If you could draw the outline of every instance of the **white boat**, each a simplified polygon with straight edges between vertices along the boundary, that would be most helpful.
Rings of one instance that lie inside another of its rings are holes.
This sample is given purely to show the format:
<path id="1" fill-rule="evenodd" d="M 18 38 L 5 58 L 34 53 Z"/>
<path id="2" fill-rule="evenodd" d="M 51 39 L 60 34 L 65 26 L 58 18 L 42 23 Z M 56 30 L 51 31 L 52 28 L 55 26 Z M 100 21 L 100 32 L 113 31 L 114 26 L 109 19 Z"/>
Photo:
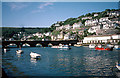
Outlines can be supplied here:
<path id="1" fill-rule="evenodd" d="M 50 43 L 47 45 L 50 47 L 53 45 Z"/>
<path id="2" fill-rule="evenodd" d="M 50 48 L 60 48 L 65 49 L 69 49 L 71 48 L 67 45 L 61 45 L 61 44 L 58 46 L 53 46 Z"/>
<path id="3" fill-rule="evenodd" d="M 97 46 L 95 44 L 91 44 L 90 43 L 89 48 L 95 48 Z"/>
<path id="4" fill-rule="evenodd" d="M 120 69 L 120 64 L 117 63 L 116 66 L 118 69 L 119 71 Z"/>
<path id="5" fill-rule="evenodd" d="M 8 48 L 4 48 L 4 52 L 9 51 L 11 50 Z"/>
<path id="6" fill-rule="evenodd" d="M 114 49 L 119 50 L 120 50 L 120 45 L 116 45 L 115 44 Z"/>
<path id="7" fill-rule="evenodd" d="M 81 45 L 82 43 L 81 42 L 76 42 L 78 43 L 73 46 L 79 47 L 83 45 Z"/>
<path id="8" fill-rule="evenodd" d="M 114 47 L 114 45 L 109 44 L 107 45 L 109 48 Z"/>
<path id="9" fill-rule="evenodd" d="M 23 43 L 23 47 L 29 47 L 30 45 L 25 43 L 24 45 Z"/>
<path id="10" fill-rule="evenodd" d="M 20 54 L 23 53 L 23 50 L 17 50 L 16 52 Z"/>
<path id="11" fill-rule="evenodd" d="M 100 44 L 98 44 L 97 47 L 102 48 L 102 45 Z"/>
<path id="12" fill-rule="evenodd" d="M 33 52 L 30 53 L 31 58 L 35 58 L 36 59 L 41 57 L 41 55 Z"/>

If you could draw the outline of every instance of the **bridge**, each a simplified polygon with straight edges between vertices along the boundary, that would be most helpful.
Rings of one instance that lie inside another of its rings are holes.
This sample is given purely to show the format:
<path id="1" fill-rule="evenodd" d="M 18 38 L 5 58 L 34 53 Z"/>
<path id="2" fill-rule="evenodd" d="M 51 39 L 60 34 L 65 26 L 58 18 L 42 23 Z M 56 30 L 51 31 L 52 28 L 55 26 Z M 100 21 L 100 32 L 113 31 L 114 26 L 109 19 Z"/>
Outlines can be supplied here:
<path id="1" fill-rule="evenodd" d="M 44 47 L 48 47 L 48 44 L 57 45 L 62 44 L 66 45 L 65 44 L 69 45 L 69 44 L 73 45 L 77 43 L 79 41 L 75 40 L 63 40 L 65 41 L 62 40 L 60 41 L 2 41 L 2 47 L 7 47 L 7 45 L 14 44 L 16 44 L 18 48 L 19 47 L 21 46 L 21 48 L 23 44 L 29 44 L 31 48 L 32 47 L 36 47 L 37 44 L 40 44 Z"/>

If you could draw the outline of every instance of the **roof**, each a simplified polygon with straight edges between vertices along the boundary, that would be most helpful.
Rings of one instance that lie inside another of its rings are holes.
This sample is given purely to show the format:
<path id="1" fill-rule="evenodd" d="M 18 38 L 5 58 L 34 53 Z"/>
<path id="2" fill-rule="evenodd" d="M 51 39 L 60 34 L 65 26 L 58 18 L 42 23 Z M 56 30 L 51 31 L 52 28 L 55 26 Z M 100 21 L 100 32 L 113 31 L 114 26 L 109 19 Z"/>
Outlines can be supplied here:
<path id="1" fill-rule="evenodd" d="M 120 35 L 120 34 L 114 34 L 110 35 L 98 35 L 86 36 L 89 37 L 97 37 L 108 36 Z"/>

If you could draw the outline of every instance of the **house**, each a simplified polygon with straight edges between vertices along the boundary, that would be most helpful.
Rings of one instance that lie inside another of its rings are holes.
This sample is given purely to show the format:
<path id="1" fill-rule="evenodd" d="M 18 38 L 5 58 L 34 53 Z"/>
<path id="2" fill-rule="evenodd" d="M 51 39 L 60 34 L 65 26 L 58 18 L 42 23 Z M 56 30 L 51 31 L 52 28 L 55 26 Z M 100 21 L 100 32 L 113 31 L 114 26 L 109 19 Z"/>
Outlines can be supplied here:
<path id="1" fill-rule="evenodd" d="M 83 17 L 82 20 L 91 19 L 93 18 L 91 17 Z"/>
<path id="2" fill-rule="evenodd" d="M 68 30 L 72 28 L 72 25 L 71 27 L 68 23 L 67 25 L 65 25 L 62 27 L 66 30 Z"/>
<path id="3" fill-rule="evenodd" d="M 71 41 L 72 40 L 75 40 L 76 34 L 74 34 L 70 36 Z"/>
<path id="4" fill-rule="evenodd" d="M 98 25 L 99 21 L 98 19 L 93 19 L 89 20 L 86 20 L 85 22 L 85 26 L 94 26 Z"/>
<path id="5" fill-rule="evenodd" d="M 120 15 L 120 10 L 116 11 L 113 11 L 107 12 L 107 16 L 108 14 L 111 18 L 111 16 L 115 16 L 116 17 Z"/>
<path id="6" fill-rule="evenodd" d="M 34 36 L 38 36 L 38 38 L 44 37 L 42 36 L 44 35 L 38 32 L 32 35 Z"/>
<path id="7" fill-rule="evenodd" d="M 58 26 L 57 25 L 56 30 L 60 30 L 64 29 L 64 26 Z"/>
<path id="8" fill-rule="evenodd" d="M 64 35 L 64 40 L 69 40 L 70 38 L 70 33 L 68 33 Z"/>
<path id="9" fill-rule="evenodd" d="M 94 14 L 94 17 L 98 16 L 98 14 Z"/>
<path id="10" fill-rule="evenodd" d="M 73 29 L 81 28 L 80 27 L 80 26 L 84 25 L 80 22 L 76 23 L 73 24 Z"/>
<path id="11" fill-rule="evenodd" d="M 48 32 L 43 34 L 46 36 L 50 36 L 51 34 L 51 32 Z"/>
<path id="12" fill-rule="evenodd" d="M 90 33 L 96 33 L 96 31 L 100 29 L 100 26 L 94 26 L 88 29 L 89 34 Z"/>
<path id="13" fill-rule="evenodd" d="M 63 31 L 61 31 L 60 34 L 57 35 L 57 40 L 62 40 L 64 37 Z"/>
<path id="14" fill-rule="evenodd" d="M 116 35 L 101 35 L 95 36 L 97 35 L 93 36 L 84 37 L 83 42 L 84 43 L 108 43 L 109 41 L 113 42 L 112 41 L 116 40 L 117 43 L 120 42 L 120 34 L 118 35 L 114 34 Z"/>
<path id="15" fill-rule="evenodd" d="M 117 24 L 116 23 L 104 21 L 104 22 L 101 23 L 102 27 L 102 29 L 113 29 L 117 27 Z"/>
<path id="16" fill-rule="evenodd" d="M 84 30 L 82 30 L 78 31 L 79 36 L 80 35 L 83 35 L 84 34 Z"/>
<path id="17" fill-rule="evenodd" d="M 102 17 L 104 18 L 100 18 L 99 21 L 99 22 L 110 21 L 108 17 Z"/>
<path id="18" fill-rule="evenodd" d="M 56 40 L 57 38 L 57 37 L 52 35 L 51 38 L 51 40 Z"/>

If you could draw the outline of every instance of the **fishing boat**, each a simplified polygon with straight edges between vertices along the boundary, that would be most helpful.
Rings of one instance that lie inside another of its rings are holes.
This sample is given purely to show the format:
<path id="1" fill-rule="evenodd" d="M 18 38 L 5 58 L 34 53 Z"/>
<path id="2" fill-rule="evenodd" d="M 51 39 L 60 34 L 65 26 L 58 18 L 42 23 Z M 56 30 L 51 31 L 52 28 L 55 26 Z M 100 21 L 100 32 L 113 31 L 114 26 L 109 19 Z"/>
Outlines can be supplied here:
<path id="1" fill-rule="evenodd" d="M 112 50 L 114 48 L 106 48 L 100 47 L 102 48 L 96 47 L 95 50 Z"/>
<path id="2" fill-rule="evenodd" d="M 33 52 L 30 53 L 31 58 L 37 59 L 41 57 L 41 55 Z"/>
<path id="3" fill-rule="evenodd" d="M 89 48 L 95 48 L 97 46 L 95 44 L 91 44 L 90 43 Z"/>
<path id="4" fill-rule="evenodd" d="M 117 67 L 119 71 L 120 69 L 120 64 L 116 63 L 116 67 Z"/>
<path id="5" fill-rule="evenodd" d="M 116 45 L 115 44 L 114 49 L 119 50 L 120 50 L 120 45 Z"/>

